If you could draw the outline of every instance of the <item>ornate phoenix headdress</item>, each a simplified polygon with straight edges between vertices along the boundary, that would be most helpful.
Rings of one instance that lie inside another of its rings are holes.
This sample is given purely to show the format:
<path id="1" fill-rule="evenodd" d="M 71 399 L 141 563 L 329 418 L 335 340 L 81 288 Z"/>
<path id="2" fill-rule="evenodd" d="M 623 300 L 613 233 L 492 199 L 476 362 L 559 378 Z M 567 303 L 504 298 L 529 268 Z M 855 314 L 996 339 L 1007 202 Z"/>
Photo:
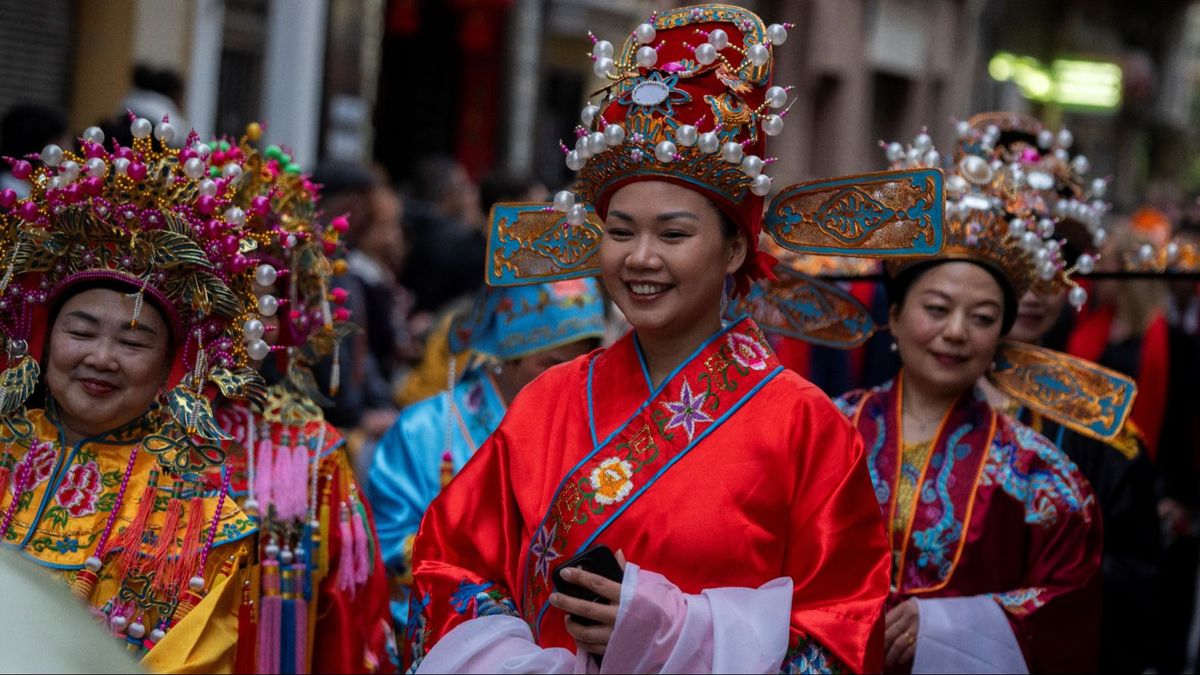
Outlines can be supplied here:
<path id="1" fill-rule="evenodd" d="M 1055 134 L 1030 117 L 1007 113 L 987 113 L 957 124 L 958 141 L 947 159 L 934 147 L 929 135 L 923 131 L 907 147 L 895 141 L 885 147 L 892 167 L 940 167 L 946 162 L 946 217 L 947 245 L 942 257 L 972 260 L 989 266 L 1006 278 L 1018 299 L 1028 289 L 1045 295 L 1070 289 L 1068 299 L 1074 307 L 1082 307 L 1088 296 L 1071 278 L 1075 272 L 1088 273 L 1094 268 L 1095 256 L 1082 250 L 1101 245 L 1107 236 L 1100 222 L 1109 205 L 1102 199 L 1107 183 L 1102 178 L 1088 182 L 1089 161 L 1082 155 L 1071 156 L 1072 135 L 1065 129 Z M 895 275 L 918 261 L 889 262 L 888 273 Z M 1063 248 L 1069 245 L 1075 250 L 1072 257 Z"/>
<path id="2" fill-rule="evenodd" d="M 166 119 L 156 126 L 141 117 L 132 121 L 133 147 L 103 147 L 104 134 L 96 127 L 84 131 L 80 155 L 50 144 L 35 158 L 9 158 L 15 176 L 30 183 L 30 197 L 21 200 L 10 189 L 0 193 L 0 340 L 4 347 L 0 415 L 19 411 L 37 383 L 51 307 L 62 293 L 79 284 L 100 280 L 121 282 L 137 297 L 131 322 L 139 320 L 143 298 L 149 297 L 164 312 L 172 330 L 174 360 L 161 401 L 173 415 L 159 436 L 173 441 L 147 450 L 169 454 L 181 471 L 221 459 L 206 453 L 174 452 L 181 447 L 194 447 L 188 439 L 220 440 L 227 437 L 214 421 L 206 391 L 212 385 L 231 398 L 251 398 L 261 393 L 261 378 L 247 366 L 248 352 L 257 349 L 258 339 L 244 329 L 255 316 L 253 282 L 256 243 L 245 234 L 260 216 L 237 206 L 235 196 L 246 177 L 245 156 L 234 147 L 227 152 L 197 141 L 193 132 L 179 151 L 167 147 L 177 133 Z"/>

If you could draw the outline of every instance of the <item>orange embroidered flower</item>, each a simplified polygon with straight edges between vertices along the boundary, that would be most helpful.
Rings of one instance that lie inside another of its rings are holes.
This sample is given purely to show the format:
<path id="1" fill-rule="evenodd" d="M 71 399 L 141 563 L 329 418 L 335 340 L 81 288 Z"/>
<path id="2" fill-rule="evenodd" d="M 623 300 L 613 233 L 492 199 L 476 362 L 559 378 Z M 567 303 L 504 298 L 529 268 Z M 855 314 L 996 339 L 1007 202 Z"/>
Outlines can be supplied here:
<path id="1" fill-rule="evenodd" d="M 623 501 L 633 489 L 634 485 L 632 479 L 633 470 L 631 465 L 626 461 L 618 457 L 612 457 L 603 461 L 590 475 L 590 483 L 595 492 L 595 500 L 601 504 L 610 505 Z"/>

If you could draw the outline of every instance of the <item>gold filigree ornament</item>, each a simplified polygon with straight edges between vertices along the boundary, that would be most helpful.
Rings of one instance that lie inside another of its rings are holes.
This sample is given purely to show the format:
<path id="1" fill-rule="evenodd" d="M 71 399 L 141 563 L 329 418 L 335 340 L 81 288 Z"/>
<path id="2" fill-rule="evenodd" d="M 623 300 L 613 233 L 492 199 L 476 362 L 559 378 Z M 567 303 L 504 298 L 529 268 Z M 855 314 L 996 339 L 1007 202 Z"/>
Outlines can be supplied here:
<path id="1" fill-rule="evenodd" d="M 261 217 L 237 205 L 235 198 L 246 178 L 245 156 L 188 136 L 179 150 L 167 147 L 179 134 L 166 118 L 158 124 L 142 118 L 132 119 L 133 146 L 105 145 L 103 132 L 94 126 L 83 133 L 78 154 L 51 144 L 30 158 L 7 158 L 15 178 L 25 181 L 30 196 L 21 199 L 11 190 L 0 191 L 0 334 L 3 338 L 1 414 L 14 415 L 24 406 L 38 376 L 37 363 L 43 354 L 52 305 L 70 289 L 94 283 L 123 286 L 134 300 L 130 323 L 136 325 L 147 300 L 162 313 L 171 330 L 172 365 L 158 404 L 170 412 L 172 421 L 162 423 L 171 440 L 160 446 L 187 446 L 226 438 L 213 417 L 208 396 L 219 388 L 225 395 L 252 398 L 262 390 L 261 378 L 246 368 L 250 352 L 259 346 L 251 321 L 256 319 L 254 281 L 256 243 L 247 238 Z M 203 450 L 183 463 L 218 461 L 215 454 Z"/>

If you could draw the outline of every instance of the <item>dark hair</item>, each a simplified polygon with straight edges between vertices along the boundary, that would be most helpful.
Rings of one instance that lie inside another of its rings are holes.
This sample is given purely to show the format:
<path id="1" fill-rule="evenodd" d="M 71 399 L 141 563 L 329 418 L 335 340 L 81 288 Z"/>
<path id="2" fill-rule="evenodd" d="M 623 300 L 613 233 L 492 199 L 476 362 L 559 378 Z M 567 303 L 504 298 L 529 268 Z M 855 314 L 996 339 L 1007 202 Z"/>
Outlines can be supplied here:
<path id="1" fill-rule="evenodd" d="M 726 239 L 732 239 L 739 234 L 740 229 L 730 216 L 722 209 L 713 204 L 714 209 L 717 211 L 722 233 Z"/>
<path id="2" fill-rule="evenodd" d="M 990 274 L 1001 289 L 1003 296 L 1002 335 L 1007 335 L 1015 322 L 1019 301 L 1011 284 L 1000 272 L 990 266 L 978 261 L 953 258 L 940 258 L 919 263 L 906 268 L 894 277 L 887 276 L 884 280 L 884 285 L 890 304 L 898 310 L 902 310 L 908 292 L 916 281 L 928 271 L 943 264 L 953 262 L 966 262 L 976 265 Z"/>
<path id="3" fill-rule="evenodd" d="M 40 151 L 44 146 L 66 133 L 68 129 L 68 121 L 64 112 L 56 107 L 34 104 L 22 104 L 9 109 L 0 120 L 0 155 L 18 158 Z"/>
<path id="4" fill-rule="evenodd" d="M 496 203 L 516 200 L 521 198 L 532 189 L 541 183 L 532 175 L 502 171 L 491 174 L 480 183 L 480 205 L 484 214 L 488 214 Z"/>
<path id="5" fill-rule="evenodd" d="M 319 164 L 312 173 L 311 178 L 313 182 L 322 186 L 321 193 L 322 198 L 330 198 L 346 193 L 366 194 L 371 192 L 380 182 L 377 176 L 366 166 L 358 162 L 336 161 L 330 161 Z"/>

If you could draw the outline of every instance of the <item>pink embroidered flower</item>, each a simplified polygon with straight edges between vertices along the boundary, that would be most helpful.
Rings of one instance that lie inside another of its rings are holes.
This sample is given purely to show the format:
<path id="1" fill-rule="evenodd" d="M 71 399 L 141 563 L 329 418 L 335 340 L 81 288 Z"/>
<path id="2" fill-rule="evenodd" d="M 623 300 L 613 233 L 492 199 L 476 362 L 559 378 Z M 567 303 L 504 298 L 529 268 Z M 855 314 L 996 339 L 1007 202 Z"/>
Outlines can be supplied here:
<path id="1" fill-rule="evenodd" d="M 42 482 L 48 480 L 53 473 L 57 458 L 57 453 L 52 444 L 34 441 L 23 462 L 30 468 L 30 475 L 31 483 L 25 489 L 31 489 Z"/>
<path id="2" fill-rule="evenodd" d="M 98 497 L 102 491 L 101 474 L 95 461 L 85 464 L 72 466 L 67 472 L 60 488 L 56 494 L 56 501 L 67 510 L 69 516 L 77 518 L 95 513 Z"/>
<path id="3" fill-rule="evenodd" d="M 752 337 L 742 333 L 735 332 L 728 335 L 727 342 L 734 359 L 741 367 L 758 371 L 764 370 L 767 366 L 768 352 L 765 347 Z"/>
<path id="4" fill-rule="evenodd" d="M 551 293 L 555 299 L 559 300 L 578 297 L 587 293 L 589 289 L 587 282 L 582 279 L 573 279 L 554 282 L 548 284 Z"/>

